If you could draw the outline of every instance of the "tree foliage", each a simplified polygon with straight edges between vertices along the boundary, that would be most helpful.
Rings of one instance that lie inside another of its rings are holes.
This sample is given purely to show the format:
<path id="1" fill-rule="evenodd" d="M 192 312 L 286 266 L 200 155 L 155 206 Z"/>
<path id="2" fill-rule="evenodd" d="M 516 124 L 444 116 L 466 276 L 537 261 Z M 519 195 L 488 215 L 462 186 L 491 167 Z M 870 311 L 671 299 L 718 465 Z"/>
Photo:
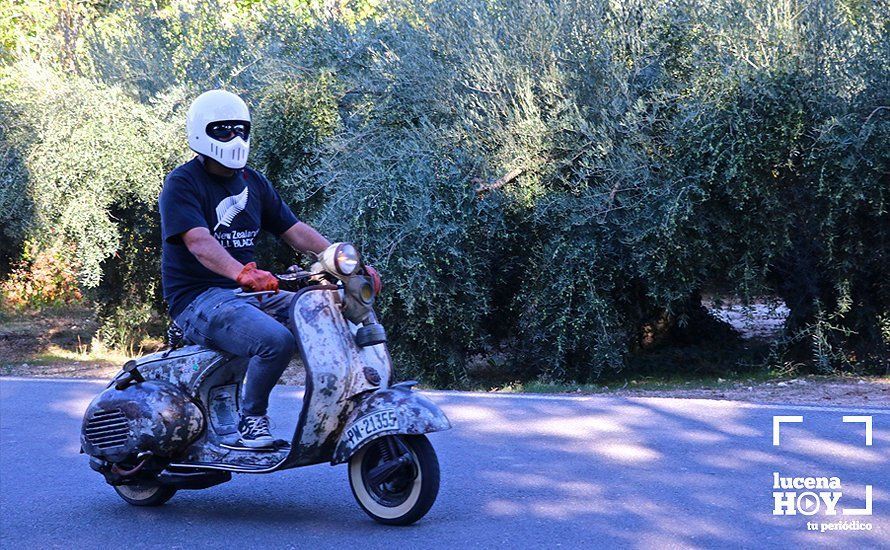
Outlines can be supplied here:
<path id="1" fill-rule="evenodd" d="M 46 11 L 0 18 L 7 65 L 0 80 L 4 174 L 0 201 L 15 212 L 3 226 L 5 257 L 14 258 L 26 240 L 69 243 L 79 279 L 101 306 L 109 339 L 120 339 L 162 306 L 158 296 L 156 197 L 165 172 L 184 158 L 181 121 L 188 99 L 214 85 L 243 93 L 255 114 L 253 165 L 267 173 L 300 217 L 337 239 L 352 239 L 386 277 L 381 306 L 399 365 L 440 384 L 467 383 L 471 357 L 502 357 L 505 376 L 584 380 L 621 367 L 658 329 L 700 340 L 713 335 L 700 322 L 702 291 L 749 296 L 778 293 L 791 308 L 783 354 L 821 370 L 886 366 L 890 327 L 887 263 L 887 195 L 890 188 L 890 22 L 881 1 L 651 0 L 509 0 L 346 2 L 257 1 L 82 4 L 76 40 L 59 34 L 67 15 L 54 3 Z M 260 251 L 264 262 L 284 264 L 289 260 L 271 241 Z"/>

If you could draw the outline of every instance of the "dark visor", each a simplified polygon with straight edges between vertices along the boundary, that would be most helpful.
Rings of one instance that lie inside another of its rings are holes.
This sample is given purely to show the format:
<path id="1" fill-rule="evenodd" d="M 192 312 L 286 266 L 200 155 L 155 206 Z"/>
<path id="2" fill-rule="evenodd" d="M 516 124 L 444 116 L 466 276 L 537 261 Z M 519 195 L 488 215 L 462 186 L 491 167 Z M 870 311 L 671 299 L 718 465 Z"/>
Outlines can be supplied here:
<path id="1" fill-rule="evenodd" d="M 208 136 L 218 141 L 225 142 L 229 141 L 239 136 L 245 141 L 249 139 L 250 127 L 250 122 L 238 120 L 230 120 L 228 121 L 218 121 L 209 123 L 206 128 L 206 132 Z"/>

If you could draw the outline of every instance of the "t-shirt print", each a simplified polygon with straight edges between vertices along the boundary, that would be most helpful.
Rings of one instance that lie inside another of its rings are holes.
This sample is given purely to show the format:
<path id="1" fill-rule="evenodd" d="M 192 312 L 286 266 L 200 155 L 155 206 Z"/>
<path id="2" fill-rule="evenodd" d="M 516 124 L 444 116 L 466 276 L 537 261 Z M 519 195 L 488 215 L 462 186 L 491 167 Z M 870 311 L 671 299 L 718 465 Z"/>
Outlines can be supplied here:
<path id="1" fill-rule="evenodd" d="M 222 225 L 229 227 L 237 215 L 245 209 L 248 201 L 249 187 L 245 186 L 242 192 L 236 195 L 227 197 L 220 201 L 216 208 L 217 222 L 213 230 L 215 231 Z"/>
<path id="2" fill-rule="evenodd" d="M 235 225 L 235 219 L 247 206 L 249 198 L 249 186 L 245 187 L 240 193 L 225 198 L 220 201 L 215 210 L 217 222 L 213 230 L 213 236 L 224 248 L 231 249 L 250 247 L 254 245 L 255 237 L 259 234 L 259 229 L 243 228 L 244 224 L 240 224 L 241 228 L 234 229 L 230 226 Z M 219 231 L 220 226 L 225 226 L 229 231 Z"/>

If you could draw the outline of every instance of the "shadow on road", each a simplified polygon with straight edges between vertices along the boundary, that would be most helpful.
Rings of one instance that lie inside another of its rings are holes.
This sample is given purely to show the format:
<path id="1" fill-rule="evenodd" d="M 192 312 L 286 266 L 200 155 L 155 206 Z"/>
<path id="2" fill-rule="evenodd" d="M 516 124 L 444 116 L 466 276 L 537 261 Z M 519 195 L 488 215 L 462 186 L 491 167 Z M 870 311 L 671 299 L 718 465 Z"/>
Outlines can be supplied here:
<path id="1" fill-rule="evenodd" d="M 471 475 L 478 481 L 475 504 L 490 519 L 539 518 L 573 529 L 578 525 L 590 526 L 591 542 L 620 547 L 690 547 L 759 546 L 766 540 L 789 546 L 809 546 L 839 542 L 848 547 L 878 547 L 886 543 L 887 515 L 857 518 L 874 524 L 872 532 L 819 533 L 806 530 L 806 521 L 836 521 L 850 516 L 773 516 L 773 471 L 783 476 L 839 476 L 843 482 L 844 504 L 852 509 L 864 507 L 864 484 L 873 484 L 873 510 L 887 510 L 887 433 L 876 434 L 873 447 L 864 446 L 863 430 L 842 423 L 843 412 L 803 411 L 806 423 L 787 428 L 781 447 L 772 446 L 772 415 L 794 412 L 762 409 L 729 402 L 668 399 L 596 399 L 564 401 L 508 401 L 436 395 L 438 403 L 446 409 L 455 426 L 456 439 L 444 443 L 474 449 L 474 456 L 488 456 L 488 464 L 473 464 Z M 461 496 L 469 506 L 473 492 Z M 879 416 L 875 423 L 882 426 L 887 416 Z M 484 488 L 498 487 L 494 496 Z"/>
<path id="2" fill-rule="evenodd" d="M 237 475 L 232 482 L 204 491 L 182 491 L 161 509 L 137 509 L 124 504 L 87 465 L 78 443 L 81 413 L 102 385 L 84 382 L 1 382 L 0 436 L 0 495 L 3 547 L 87 546 L 170 547 L 216 546 L 327 547 L 350 543 L 376 547 L 406 545 L 422 547 L 487 546 L 547 547 L 564 546 L 657 548 L 672 547 L 879 547 L 887 542 L 889 412 L 874 414 L 874 446 L 865 447 L 862 426 L 841 423 L 842 411 L 751 406 L 734 402 L 661 399 L 497 397 L 434 392 L 431 396 L 448 413 L 455 429 L 431 436 L 442 464 L 442 488 L 436 505 L 424 521 L 408 529 L 383 528 L 368 520 L 354 502 L 342 467 L 317 466 L 270 475 Z M 773 471 L 783 476 L 837 476 L 843 481 L 842 507 L 864 507 L 864 484 L 873 484 L 873 516 L 857 518 L 872 523 L 873 531 L 807 532 L 806 521 L 839 521 L 847 516 L 773 516 Z M 288 434 L 297 419 L 300 391 L 279 387 L 273 392 L 272 415 L 280 435 Z M 781 447 L 772 446 L 772 415 L 803 414 L 805 423 L 783 426 Z"/>

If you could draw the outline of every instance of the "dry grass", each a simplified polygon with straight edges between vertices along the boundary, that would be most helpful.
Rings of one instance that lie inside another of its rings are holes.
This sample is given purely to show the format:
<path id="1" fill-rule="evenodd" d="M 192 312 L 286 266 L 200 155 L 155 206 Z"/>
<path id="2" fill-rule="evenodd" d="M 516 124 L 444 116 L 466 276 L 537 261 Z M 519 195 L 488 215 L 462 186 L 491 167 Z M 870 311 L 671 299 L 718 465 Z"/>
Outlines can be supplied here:
<path id="1" fill-rule="evenodd" d="M 870 377 L 805 376 L 793 378 L 760 377 L 711 378 L 693 379 L 630 380 L 622 384 L 602 385 L 589 384 L 585 385 L 531 383 L 526 384 L 516 383 L 492 390 L 498 392 L 517 393 L 521 392 L 584 395 L 595 394 L 607 394 L 628 397 L 669 397 L 680 398 L 733 400 L 760 403 L 774 403 L 808 405 L 890 407 L 890 376 Z"/>
<path id="2" fill-rule="evenodd" d="M 105 377 L 117 371 L 122 364 L 132 357 L 140 354 L 144 350 L 120 350 L 108 349 L 93 337 L 97 326 L 93 313 L 89 308 L 77 306 L 39 311 L 6 311 L 0 314 L 0 375 L 35 376 Z M 156 343 L 152 342 L 150 351 L 154 351 Z"/>

